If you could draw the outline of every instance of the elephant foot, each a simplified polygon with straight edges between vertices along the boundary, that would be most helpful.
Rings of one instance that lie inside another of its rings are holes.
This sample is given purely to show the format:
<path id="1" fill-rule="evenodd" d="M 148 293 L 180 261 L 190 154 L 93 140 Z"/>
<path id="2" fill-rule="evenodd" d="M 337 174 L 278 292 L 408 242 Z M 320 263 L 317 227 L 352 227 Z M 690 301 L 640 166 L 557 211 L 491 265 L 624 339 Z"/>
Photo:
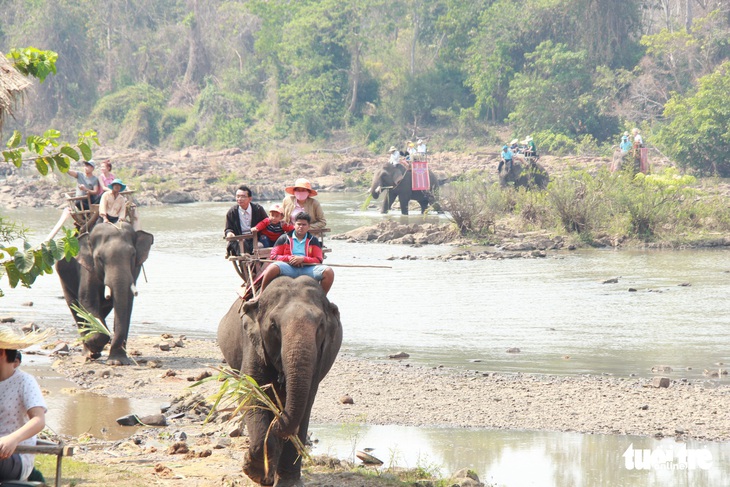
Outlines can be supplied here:
<path id="1" fill-rule="evenodd" d="M 264 486 L 270 486 L 274 485 L 274 478 L 273 471 L 267 476 L 265 472 L 263 461 L 252 460 L 248 451 L 244 453 L 243 467 L 243 471 L 251 480 Z"/>
<path id="2" fill-rule="evenodd" d="M 295 478 L 289 477 L 285 478 L 277 477 L 274 487 L 304 487 L 304 484 L 300 477 Z"/>
<path id="3" fill-rule="evenodd" d="M 132 365 L 132 360 L 124 353 L 110 353 L 110 354 L 107 360 L 107 365 L 117 366 Z"/>
<path id="4" fill-rule="evenodd" d="M 89 359 L 95 360 L 100 358 L 101 357 L 101 353 L 88 350 L 86 354 Z"/>

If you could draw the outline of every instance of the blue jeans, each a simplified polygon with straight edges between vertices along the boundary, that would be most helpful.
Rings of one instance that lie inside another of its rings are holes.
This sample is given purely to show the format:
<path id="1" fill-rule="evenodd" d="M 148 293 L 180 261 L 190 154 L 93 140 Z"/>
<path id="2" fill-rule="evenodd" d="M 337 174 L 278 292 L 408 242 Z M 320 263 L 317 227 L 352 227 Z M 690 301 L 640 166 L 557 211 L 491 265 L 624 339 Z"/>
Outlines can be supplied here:
<path id="1" fill-rule="evenodd" d="M 305 265 L 301 267 L 296 267 L 284 262 L 277 261 L 273 264 L 278 266 L 280 271 L 280 275 L 295 278 L 301 276 L 308 276 L 318 281 L 322 281 L 323 273 L 327 268 L 327 265 Z"/>

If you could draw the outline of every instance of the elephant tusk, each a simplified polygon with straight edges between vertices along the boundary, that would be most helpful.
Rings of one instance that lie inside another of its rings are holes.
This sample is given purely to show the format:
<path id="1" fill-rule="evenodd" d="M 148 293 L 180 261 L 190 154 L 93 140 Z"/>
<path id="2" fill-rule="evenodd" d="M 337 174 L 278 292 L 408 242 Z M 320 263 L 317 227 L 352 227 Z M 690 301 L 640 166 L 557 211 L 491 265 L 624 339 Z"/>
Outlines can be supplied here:
<path id="1" fill-rule="evenodd" d="M 104 291 L 104 296 L 106 300 L 112 299 L 111 298 L 112 294 L 111 289 L 109 286 L 105 286 Z"/>
<path id="2" fill-rule="evenodd" d="M 379 186 L 375 189 L 375 193 L 380 193 L 381 191 L 381 187 Z"/>
<path id="3" fill-rule="evenodd" d="M 134 296 L 138 296 L 138 292 L 135 284 L 134 283 L 130 285 L 131 292 L 132 292 Z"/>

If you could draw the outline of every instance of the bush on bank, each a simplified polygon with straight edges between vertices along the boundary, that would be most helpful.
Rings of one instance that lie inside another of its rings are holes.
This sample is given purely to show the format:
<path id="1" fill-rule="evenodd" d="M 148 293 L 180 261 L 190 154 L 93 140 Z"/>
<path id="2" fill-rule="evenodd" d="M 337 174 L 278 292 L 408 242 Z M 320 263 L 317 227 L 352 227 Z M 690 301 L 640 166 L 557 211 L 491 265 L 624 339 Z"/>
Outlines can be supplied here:
<path id="1" fill-rule="evenodd" d="M 699 181 L 692 176 L 682 175 L 672 167 L 656 174 L 646 175 L 627 172 L 611 173 L 604 168 L 594 173 L 584 170 L 572 170 L 553 179 L 545 192 L 514 187 L 500 188 L 499 184 L 478 173 L 469 174 L 444 190 L 444 207 L 463 235 L 489 241 L 494 238 L 497 227 L 506 226 L 518 231 L 547 231 L 559 235 L 572 236 L 588 245 L 609 236 L 615 243 L 630 239 L 645 242 L 663 242 L 674 245 L 689 244 L 730 230 L 730 209 L 721 196 L 717 182 L 710 180 Z"/>

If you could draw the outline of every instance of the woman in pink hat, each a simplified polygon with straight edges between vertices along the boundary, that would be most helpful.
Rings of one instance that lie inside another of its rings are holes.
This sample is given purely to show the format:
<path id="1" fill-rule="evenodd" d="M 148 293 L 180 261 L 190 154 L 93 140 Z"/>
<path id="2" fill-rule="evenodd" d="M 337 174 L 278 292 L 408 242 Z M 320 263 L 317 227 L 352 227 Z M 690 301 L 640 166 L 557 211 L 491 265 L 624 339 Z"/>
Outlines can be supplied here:
<path id="1" fill-rule="evenodd" d="M 318 232 L 326 227 L 326 220 L 320 204 L 314 197 L 318 194 L 316 190 L 312 189 L 311 183 L 307 179 L 298 178 L 293 186 L 284 189 L 288 195 L 283 199 L 282 206 L 282 211 L 284 215 L 284 221 L 288 223 L 294 224 L 296 215 L 302 212 L 308 213 L 312 219 L 310 227 L 310 231 Z"/>

